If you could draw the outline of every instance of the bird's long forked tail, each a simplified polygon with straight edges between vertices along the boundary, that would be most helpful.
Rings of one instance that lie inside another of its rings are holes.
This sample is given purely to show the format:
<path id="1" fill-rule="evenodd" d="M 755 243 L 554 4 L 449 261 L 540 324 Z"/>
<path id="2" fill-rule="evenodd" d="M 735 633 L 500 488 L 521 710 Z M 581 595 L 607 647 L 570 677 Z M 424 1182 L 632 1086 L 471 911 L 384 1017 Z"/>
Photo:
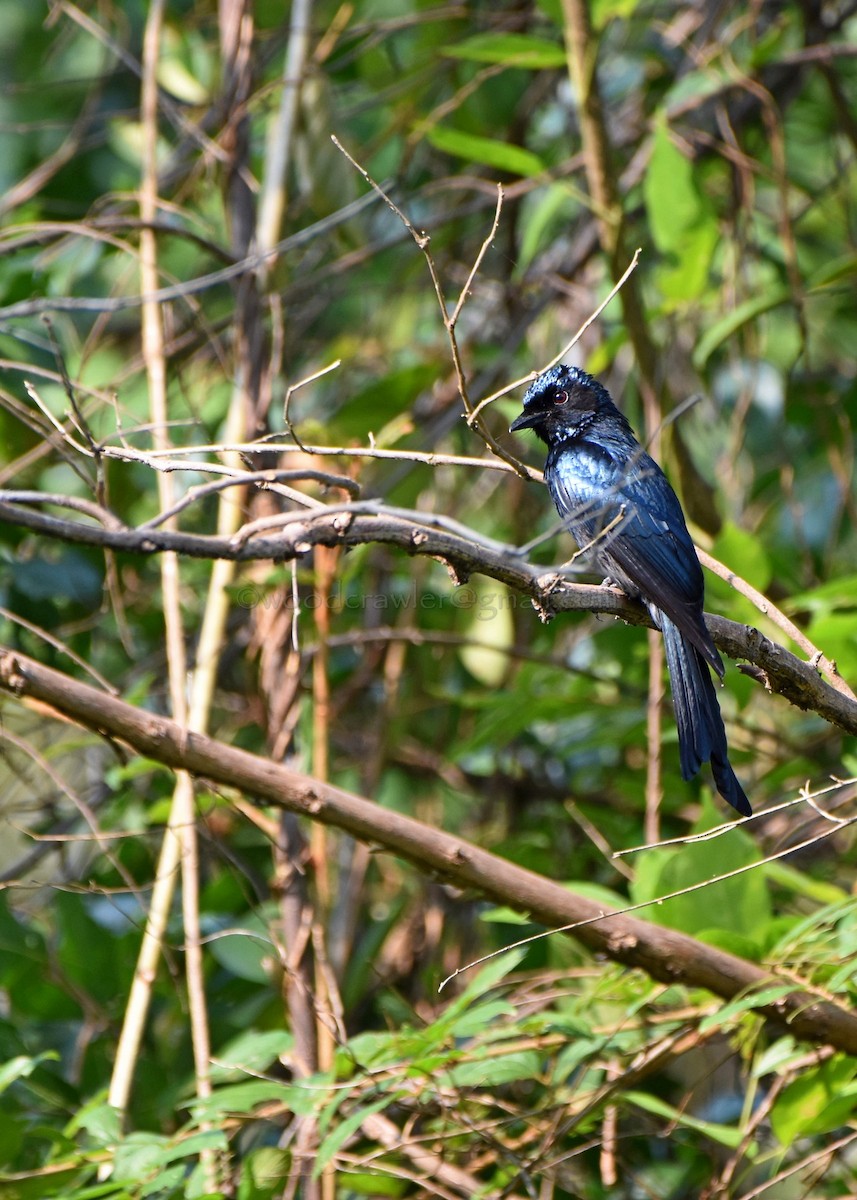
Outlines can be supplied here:
<path id="1" fill-rule="evenodd" d="M 681 633 L 665 614 L 658 612 L 658 620 L 663 636 L 678 731 L 682 775 L 686 781 L 695 776 L 703 762 L 710 761 L 715 785 L 720 795 L 743 816 L 753 815 L 750 803 L 729 761 L 726 734 L 713 681 L 708 667 L 700 653 Z"/>

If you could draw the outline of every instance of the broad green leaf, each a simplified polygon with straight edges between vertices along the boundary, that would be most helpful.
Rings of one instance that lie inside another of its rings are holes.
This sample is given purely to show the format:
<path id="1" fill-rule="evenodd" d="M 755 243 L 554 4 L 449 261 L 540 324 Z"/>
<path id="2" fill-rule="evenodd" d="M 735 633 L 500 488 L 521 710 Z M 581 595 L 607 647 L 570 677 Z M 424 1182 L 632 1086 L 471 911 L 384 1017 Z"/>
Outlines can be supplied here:
<path id="1" fill-rule="evenodd" d="M 208 94 L 204 86 L 191 73 L 183 62 L 178 57 L 164 56 L 159 61 L 157 74 L 159 84 L 174 96 L 186 103 L 194 105 L 204 104 L 208 98 Z"/>
<path id="2" fill-rule="evenodd" d="M 662 116 L 656 125 L 652 152 L 647 169 L 643 188 L 649 226 L 656 246 L 669 260 L 659 268 L 658 279 L 662 292 L 667 299 L 679 301 L 691 299 L 702 293 L 706 282 L 711 258 L 719 236 L 716 218 L 710 202 L 700 193 L 694 175 L 693 164 L 674 145 L 665 121 Z"/>
<path id="3" fill-rule="evenodd" d="M 464 610 L 468 615 L 463 633 L 475 643 L 463 646 L 459 652 L 462 663 L 477 680 L 489 688 L 497 688 L 508 673 L 510 664 L 509 651 L 514 643 L 513 607 L 515 598 L 508 588 L 497 582 L 480 576 L 453 594 L 453 603 L 461 604 L 464 599 L 472 600 Z"/>
<path id="4" fill-rule="evenodd" d="M 505 906 L 497 906 L 497 907 L 480 912 L 479 917 L 481 922 L 525 926 L 533 924 L 531 919 L 524 914 Z"/>
<path id="5" fill-rule="evenodd" d="M 702 294 L 709 276 L 711 260 L 719 236 L 715 223 L 711 221 L 685 233 L 680 246 L 675 253 L 673 264 L 665 263 L 659 264 L 657 270 L 657 280 L 664 298 L 668 301 L 685 301 L 694 299 Z"/>
<path id="6" fill-rule="evenodd" d="M 450 1082 L 453 1086 L 468 1087 L 497 1087 L 522 1080 L 535 1081 L 541 1076 L 543 1057 L 535 1051 L 519 1051 L 505 1055 L 498 1055 L 487 1048 L 480 1057 L 457 1064 L 444 1073 L 444 1080 Z"/>
<path id="7" fill-rule="evenodd" d="M 721 929 L 738 933 L 759 943 L 772 912 L 762 865 L 752 870 L 752 864 L 761 863 L 761 855 L 753 840 L 741 828 L 731 828 L 713 843 L 709 840 L 692 842 L 679 848 L 649 851 L 639 857 L 637 874 L 630 889 L 634 903 L 661 898 L 688 888 L 693 890 L 655 904 L 645 913 L 648 919 L 694 935 L 704 930 Z M 710 806 L 695 832 L 702 832 L 719 819 Z M 743 868 L 747 868 L 731 878 L 720 878 Z"/>
<path id="8" fill-rule="evenodd" d="M 857 1098 L 849 1093 L 844 1099 L 844 1109 L 838 1104 L 832 1107 L 842 1091 L 852 1084 L 857 1067 L 857 1062 L 843 1055 L 838 1055 L 817 1067 L 806 1069 L 786 1086 L 778 1097 L 771 1111 L 771 1127 L 781 1145 L 790 1147 L 797 1138 L 834 1129 L 844 1121 L 857 1102 Z"/>
<path id="9" fill-rule="evenodd" d="M 498 955 L 482 967 L 475 978 L 469 983 L 461 994 L 452 1001 L 440 1019 L 444 1024 L 451 1023 L 456 1017 L 487 992 L 498 984 L 506 975 L 515 970 L 525 956 L 526 950 L 524 946 Z"/>
<path id="10" fill-rule="evenodd" d="M 587 1059 L 603 1052 L 604 1044 L 604 1038 L 594 1038 L 588 1035 L 587 1031 L 579 1030 L 557 1056 L 553 1066 L 552 1077 L 557 1084 L 567 1083 L 570 1078 Z"/>
<path id="11" fill-rule="evenodd" d="M 261 1104 L 281 1103 L 285 1109 L 299 1115 L 307 1115 L 313 1112 L 326 1096 L 323 1087 L 312 1087 L 309 1079 L 302 1085 L 288 1085 L 270 1080 L 259 1080 L 216 1089 L 211 1096 L 195 1098 L 190 1106 L 197 1121 L 215 1121 L 229 1114 L 246 1112 Z"/>
<path id="12" fill-rule="evenodd" d="M 808 286 L 810 291 L 822 291 L 829 287 L 848 281 L 857 273 L 857 256 L 849 254 L 837 258 L 830 262 L 822 264 L 810 277 Z"/>
<path id="13" fill-rule="evenodd" d="M 470 1007 L 457 1017 L 451 1026 L 451 1030 L 457 1040 L 481 1035 L 503 1018 L 515 1016 L 515 1008 L 505 1000 L 489 998 Z"/>
<path id="14" fill-rule="evenodd" d="M 846 679 L 851 679 L 857 676 L 857 624 L 853 613 L 839 612 L 832 612 L 826 615 L 816 617 L 810 622 L 807 633 L 813 643 L 823 649 L 827 656 L 835 661 L 840 674 Z"/>
<path id="15" fill-rule="evenodd" d="M 327 437 L 348 444 L 348 439 L 365 438 L 367 430 L 371 430 L 375 444 L 381 447 L 389 447 L 413 426 L 411 414 L 415 402 L 421 395 L 430 390 L 437 377 L 435 362 L 413 364 L 388 371 L 348 397 L 330 421 L 325 432 Z M 305 407 L 297 412 L 307 413 Z"/>
<path id="16" fill-rule="evenodd" d="M 405 1195 L 412 1189 L 409 1181 L 402 1177 L 387 1176 L 377 1170 L 363 1172 L 350 1165 L 348 1173 L 348 1185 L 350 1194 L 355 1197 L 365 1196 L 371 1200 L 381 1200 L 385 1197 L 397 1198 Z"/>
<path id="17" fill-rule="evenodd" d="M 122 1127 L 119 1112 L 116 1107 L 107 1103 L 102 1095 L 80 1109 L 66 1127 L 65 1131 L 70 1137 L 80 1130 L 85 1130 L 91 1139 L 98 1144 L 106 1146 L 118 1143 L 122 1136 Z"/>
<path id="18" fill-rule="evenodd" d="M 771 577 L 771 564 L 763 544 L 759 538 L 731 522 L 725 522 L 712 547 L 711 554 L 725 565 L 738 576 L 745 580 L 758 590 L 763 591 L 768 587 Z"/>
<path id="19" fill-rule="evenodd" d="M 113 1166 L 115 1177 L 120 1180 L 131 1180 L 140 1181 L 154 1171 L 163 1163 L 166 1150 L 170 1144 L 170 1139 L 162 1135 L 151 1132 L 138 1132 L 131 1133 L 120 1142 L 115 1151 Z"/>
<path id="20" fill-rule="evenodd" d="M 852 611 L 857 607 L 857 574 L 844 574 L 810 589 L 791 595 L 787 601 L 788 610 L 792 612 L 808 609 L 817 614 L 825 614 L 841 609 Z"/>
<path id="21" fill-rule="evenodd" d="M 218 1082 L 239 1078 L 251 1071 L 260 1072 L 265 1070 L 274 1062 L 291 1049 L 295 1039 L 289 1030 L 256 1030 L 243 1032 L 215 1055 L 216 1061 L 212 1064 L 211 1073 L 213 1081 Z"/>
<path id="22" fill-rule="evenodd" d="M 576 881 L 572 884 L 566 885 L 566 889 L 574 894 L 603 905 L 608 908 L 617 909 L 624 907 L 626 901 L 619 893 L 603 885 L 595 883 L 588 883 L 584 881 Z"/>
<path id="23" fill-rule="evenodd" d="M 791 293 L 788 288 L 778 285 L 764 289 L 761 294 L 746 301 L 724 316 L 706 331 L 698 340 L 693 356 L 694 367 L 699 371 L 703 369 L 713 353 L 739 330 L 763 314 L 791 300 Z"/>
<path id="24" fill-rule="evenodd" d="M 81 1178 L 91 1174 L 91 1170 L 83 1167 L 79 1155 L 72 1159 L 54 1162 L 41 1167 L 7 1174 L 0 1171 L 0 1200 L 45 1200 L 49 1197 L 55 1197 L 59 1200 L 68 1200 L 73 1194 L 73 1184 Z M 126 1192 L 118 1191 L 115 1183 L 102 1186 L 101 1193 L 109 1196 L 110 1200 L 126 1200 Z"/>
<path id="25" fill-rule="evenodd" d="M 564 67 L 566 63 L 566 55 L 562 46 L 531 35 L 508 33 L 486 33 L 475 35 L 456 44 L 444 47 L 443 52 L 446 56 L 475 61 L 502 64 L 512 67 L 538 69 Z"/>
<path id="26" fill-rule="evenodd" d="M 803 1057 L 805 1051 L 803 1046 L 796 1044 L 795 1039 L 790 1035 L 785 1035 L 765 1048 L 754 1062 L 752 1070 L 753 1078 L 758 1080 L 769 1074 L 778 1073 L 788 1068 L 794 1062 Z"/>
<path id="27" fill-rule="evenodd" d="M 491 138 L 467 133 L 443 127 L 435 126 L 427 132 L 427 138 L 435 148 L 447 154 L 524 177 L 536 176 L 544 170 L 544 165 L 537 155 L 523 148 Z"/>
<path id="28" fill-rule="evenodd" d="M 686 234 L 703 224 L 708 215 L 707 207 L 698 190 L 694 179 L 692 163 L 674 144 L 665 121 L 661 118 L 656 125 L 652 150 L 644 182 L 644 195 L 649 225 L 657 248 L 663 252 L 679 251 Z"/>
<path id="29" fill-rule="evenodd" d="M 272 1200 L 276 1192 L 282 1193 L 284 1181 L 288 1179 L 292 1156 L 287 1150 L 271 1146 L 263 1146 L 251 1151 L 243 1161 L 237 1200 Z"/>
<path id="30" fill-rule="evenodd" d="M 276 955 L 267 922 L 255 914 L 247 914 L 226 930 L 211 939 L 209 947 L 212 956 L 237 977 L 254 983 L 270 984 L 272 976 L 272 960 Z"/>
<path id="31" fill-rule="evenodd" d="M 565 181 L 551 184 L 546 189 L 541 189 L 531 198 L 531 202 L 525 209 L 526 219 L 522 221 L 522 238 L 515 266 L 515 275 L 520 278 L 540 250 L 549 243 L 550 237 L 560 230 L 563 223 L 567 223 L 576 208 L 585 201 Z"/>
<path id="32" fill-rule="evenodd" d="M 706 65 L 704 69 L 686 72 L 667 90 L 662 102 L 666 112 L 691 99 L 700 99 L 722 90 L 726 77 L 714 67 Z"/>

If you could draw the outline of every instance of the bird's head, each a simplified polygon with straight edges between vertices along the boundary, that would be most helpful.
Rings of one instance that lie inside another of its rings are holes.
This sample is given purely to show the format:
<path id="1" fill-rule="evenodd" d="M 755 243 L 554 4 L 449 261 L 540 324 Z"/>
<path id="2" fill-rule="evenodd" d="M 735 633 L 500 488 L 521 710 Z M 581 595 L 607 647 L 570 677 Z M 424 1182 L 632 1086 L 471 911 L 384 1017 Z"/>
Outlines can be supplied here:
<path id="1" fill-rule="evenodd" d="M 523 411 L 510 426 L 511 432 L 532 428 L 544 442 L 550 444 L 572 435 L 605 408 L 614 408 L 608 392 L 600 383 L 577 367 L 559 364 L 542 373 L 529 387 L 523 399 Z"/>

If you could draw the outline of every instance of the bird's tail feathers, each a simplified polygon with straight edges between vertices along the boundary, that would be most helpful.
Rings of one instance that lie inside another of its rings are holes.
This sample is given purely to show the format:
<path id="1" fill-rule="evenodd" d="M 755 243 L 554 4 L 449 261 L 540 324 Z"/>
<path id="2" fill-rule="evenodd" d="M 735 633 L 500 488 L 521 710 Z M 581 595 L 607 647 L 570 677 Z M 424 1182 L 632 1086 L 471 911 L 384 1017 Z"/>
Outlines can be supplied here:
<path id="1" fill-rule="evenodd" d="M 663 634 L 678 731 L 682 775 L 687 781 L 696 775 L 703 762 L 710 761 L 715 784 L 720 795 L 743 816 L 751 815 L 751 807 L 729 761 L 726 734 L 713 681 L 707 665 L 700 652 L 663 613 L 658 612 L 658 622 Z"/>

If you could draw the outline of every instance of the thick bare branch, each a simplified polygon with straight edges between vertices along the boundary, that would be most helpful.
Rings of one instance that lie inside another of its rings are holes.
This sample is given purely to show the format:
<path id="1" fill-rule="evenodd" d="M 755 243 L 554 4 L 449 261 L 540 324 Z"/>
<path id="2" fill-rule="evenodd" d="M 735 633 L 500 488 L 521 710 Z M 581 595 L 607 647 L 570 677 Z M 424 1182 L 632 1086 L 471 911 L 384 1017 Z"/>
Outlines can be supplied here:
<path id="1" fill-rule="evenodd" d="M 401 509 L 390 510 L 369 502 L 284 514 L 285 523 L 269 535 L 222 537 L 158 529 L 106 528 L 58 518 L 15 502 L 34 494 L 0 491 L 0 520 L 64 541 L 142 554 L 173 552 L 199 558 L 251 561 L 266 559 L 279 562 L 295 560 L 316 545 L 351 546 L 376 542 L 395 546 L 411 554 L 427 555 L 443 561 L 456 584 L 463 584 L 474 573 L 485 575 L 528 597 L 544 621 L 562 611 L 582 611 L 618 617 L 630 624 L 651 627 L 652 622 L 644 607 L 615 588 L 570 583 L 553 571 L 528 561 L 512 547 L 488 540 L 447 519 Z M 763 635 L 758 629 L 707 613 L 705 618 L 719 649 L 731 658 L 747 662 L 746 673 L 800 709 L 809 710 L 850 733 L 857 733 L 857 703 L 822 680 L 813 662 L 805 662 Z"/>
<path id="2" fill-rule="evenodd" d="M 573 927 L 574 936 L 589 948 L 627 966 L 640 968 L 657 980 L 706 989 L 726 999 L 758 990 L 781 978 L 770 971 L 685 935 L 609 909 L 569 891 L 564 887 L 433 827 L 306 775 L 185 728 L 168 719 L 136 708 L 12 651 L 0 650 L 0 687 L 13 695 L 44 702 L 80 725 L 122 741 L 141 754 L 163 764 L 260 797 L 268 803 L 340 829 L 402 857 L 423 870 L 528 914 L 548 927 Z M 770 1018 L 786 1023 L 795 1036 L 817 1044 L 829 1044 L 848 1054 L 857 1054 L 857 1016 L 835 1004 L 799 989 L 759 1009 Z"/>

